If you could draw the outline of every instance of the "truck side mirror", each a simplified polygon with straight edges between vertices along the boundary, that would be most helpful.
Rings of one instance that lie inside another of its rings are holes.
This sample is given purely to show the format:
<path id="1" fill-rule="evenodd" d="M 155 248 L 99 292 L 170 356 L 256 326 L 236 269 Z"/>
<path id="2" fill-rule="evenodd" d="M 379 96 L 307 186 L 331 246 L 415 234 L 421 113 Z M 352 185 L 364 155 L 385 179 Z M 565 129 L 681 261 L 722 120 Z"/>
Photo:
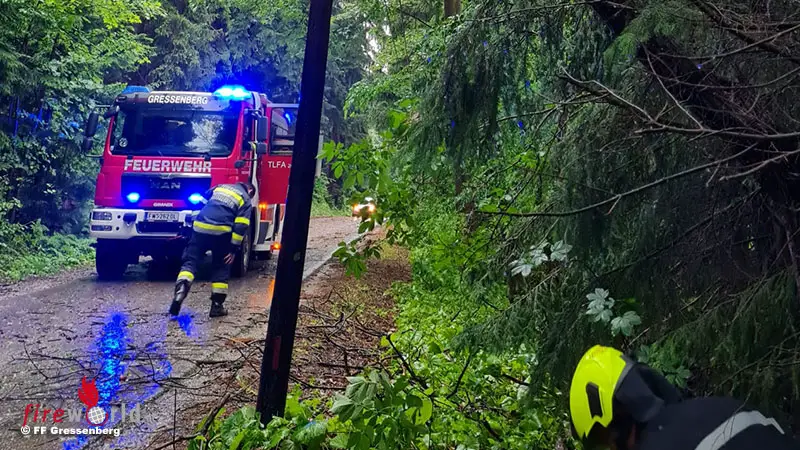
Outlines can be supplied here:
<path id="1" fill-rule="evenodd" d="M 266 117 L 261 116 L 257 118 L 256 129 L 256 141 L 261 143 L 267 140 L 268 121 Z"/>
<path id="2" fill-rule="evenodd" d="M 268 147 L 266 143 L 262 142 L 258 142 L 256 146 L 256 154 L 259 155 L 266 155 L 268 152 Z"/>
<path id="3" fill-rule="evenodd" d="M 89 153 L 92 147 L 93 143 L 93 139 L 90 137 L 84 137 L 84 138 L 81 145 L 81 151 L 84 153 Z"/>
<path id="4" fill-rule="evenodd" d="M 93 111 L 88 116 L 84 131 L 84 136 L 88 138 L 92 137 L 96 134 L 98 126 L 99 116 L 97 112 Z"/>
<path id="5" fill-rule="evenodd" d="M 103 117 L 105 119 L 109 119 L 117 115 L 119 111 L 119 106 L 113 106 L 111 107 L 110 107 L 104 112 Z"/>

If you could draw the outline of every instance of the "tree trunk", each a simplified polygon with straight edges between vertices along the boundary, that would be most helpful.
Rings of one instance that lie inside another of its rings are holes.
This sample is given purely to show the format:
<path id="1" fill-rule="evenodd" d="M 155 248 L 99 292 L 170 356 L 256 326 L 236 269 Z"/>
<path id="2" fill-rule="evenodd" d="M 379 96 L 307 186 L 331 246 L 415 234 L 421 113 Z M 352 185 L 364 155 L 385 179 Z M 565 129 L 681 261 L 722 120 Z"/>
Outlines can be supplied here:
<path id="1" fill-rule="evenodd" d="M 461 0 L 444 0 L 444 13 L 445 17 L 451 17 L 456 15 L 460 13 L 461 7 Z"/>

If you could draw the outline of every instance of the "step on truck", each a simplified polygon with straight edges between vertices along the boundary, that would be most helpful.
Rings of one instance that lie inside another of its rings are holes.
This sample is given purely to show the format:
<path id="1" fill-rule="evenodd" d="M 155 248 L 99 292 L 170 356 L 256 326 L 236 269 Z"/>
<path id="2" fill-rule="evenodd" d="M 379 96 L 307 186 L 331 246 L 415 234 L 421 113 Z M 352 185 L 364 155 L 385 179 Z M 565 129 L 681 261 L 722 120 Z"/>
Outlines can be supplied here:
<path id="1" fill-rule="evenodd" d="M 206 201 L 202 195 L 210 188 L 220 184 L 250 181 L 256 188 L 250 230 L 233 265 L 233 276 L 242 276 L 248 269 L 253 258 L 268 259 L 279 246 L 278 238 L 283 221 L 295 135 L 295 122 L 298 105 L 271 103 L 263 93 L 249 91 L 240 86 L 225 86 L 213 92 L 151 91 L 145 87 L 129 86 L 101 113 L 94 109 L 90 114 L 84 130 L 83 151 L 90 152 L 101 118 L 107 120 L 107 130 L 96 184 L 95 205 L 90 218 L 90 236 L 96 239 L 96 269 L 100 279 L 117 279 L 123 275 L 128 265 L 138 263 L 140 256 L 151 256 L 154 262 L 176 272 L 195 217 Z"/>

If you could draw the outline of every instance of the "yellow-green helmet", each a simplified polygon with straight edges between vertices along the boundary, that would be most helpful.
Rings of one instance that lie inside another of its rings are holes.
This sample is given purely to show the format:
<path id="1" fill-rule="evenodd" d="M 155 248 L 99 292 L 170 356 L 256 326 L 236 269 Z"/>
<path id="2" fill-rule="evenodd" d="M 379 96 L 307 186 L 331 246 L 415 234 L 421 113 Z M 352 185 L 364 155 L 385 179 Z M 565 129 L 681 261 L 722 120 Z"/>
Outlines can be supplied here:
<path id="1" fill-rule="evenodd" d="M 613 348 L 596 345 L 587 351 L 579 362 L 573 376 L 570 391 L 570 414 L 574 430 L 580 440 L 588 438 L 595 424 L 607 429 L 613 418 L 613 403 L 615 392 L 621 382 L 633 366 L 634 362 L 626 357 L 619 351 Z"/>

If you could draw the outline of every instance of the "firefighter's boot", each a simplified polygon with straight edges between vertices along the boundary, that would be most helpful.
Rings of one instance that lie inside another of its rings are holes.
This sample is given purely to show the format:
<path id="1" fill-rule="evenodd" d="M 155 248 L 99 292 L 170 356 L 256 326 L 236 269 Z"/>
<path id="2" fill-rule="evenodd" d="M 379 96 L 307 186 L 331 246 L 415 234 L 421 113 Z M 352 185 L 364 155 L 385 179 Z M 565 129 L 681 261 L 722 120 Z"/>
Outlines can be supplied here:
<path id="1" fill-rule="evenodd" d="M 175 286 L 175 291 L 172 303 L 170 307 L 169 312 L 172 316 L 177 316 L 180 312 L 181 307 L 183 302 L 188 295 L 190 286 L 190 282 L 187 280 L 179 280 Z"/>
<path id="2" fill-rule="evenodd" d="M 226 298 L 226 294 L 214 293 L 216 294 L 212 294 L 211 299 L 212 302 L 209 315 L 212 318 L 216 317 L 220 317 L 228 315 L 228 311 L 223 305 Z"/>

